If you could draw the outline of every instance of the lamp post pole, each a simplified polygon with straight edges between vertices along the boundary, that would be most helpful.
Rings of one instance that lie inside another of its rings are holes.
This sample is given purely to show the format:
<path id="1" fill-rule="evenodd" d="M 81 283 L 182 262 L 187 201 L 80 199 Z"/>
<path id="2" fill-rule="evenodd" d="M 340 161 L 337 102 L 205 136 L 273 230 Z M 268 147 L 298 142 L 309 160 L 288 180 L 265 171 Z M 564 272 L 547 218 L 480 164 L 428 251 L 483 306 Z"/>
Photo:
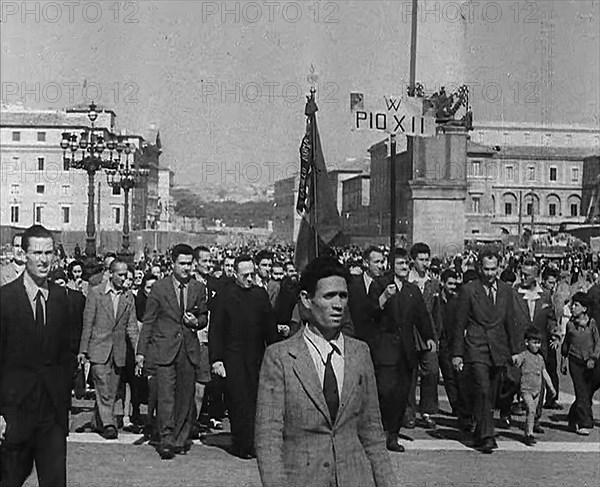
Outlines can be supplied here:
<path id="1" fill-rule="evenodd" d="M 87 257 L 95 259 L 96 255 L 96 229 L 94 215 L 95 191 L 95 173 L 103 168 L 110 167 L 119 162 L 113 158 L 116 147 L 114 134 L 107 132 L 105 142 L 105 128 L 98 129 L 94 126 L 98 116 L 97 107 L 92 101 L 87 114 L 92 126 L 85 129 L 79 136 L 72 132 L 63 132 L 60 146 L 63 150 L 63 157 L 69 167 L 86 171 L 88 176 L 88 201 L 86 231 L 86 240 L 85 253 Z M 103 158 L 103 153 L 107 148 L 109 152 L 108 158 Z"/>
<path id="2" fill-rule="evenodd" d="M 125 163 L 116 164 L 107 170 L 107 182 L 110 187 L 118 187 L 124 191 L 124 213 L 122 243 L 122 249 L 119 255 L 121 259 L 128 263 L 132 263 L 133 259 L 133 253 L 129 250 L 130 244 L 129 205 L 129 195 L 131 190 L 139 185 L 140 176 L 146 175 L 148 171 L 146 169 L 132 168 L 130 164 L 130 156 L 133 151 L 132 145 L 128 142 L 124 142 L 123 137 L 119 137 L 117 147 L 119 154 L 123 151 L 125 152 Z"/>

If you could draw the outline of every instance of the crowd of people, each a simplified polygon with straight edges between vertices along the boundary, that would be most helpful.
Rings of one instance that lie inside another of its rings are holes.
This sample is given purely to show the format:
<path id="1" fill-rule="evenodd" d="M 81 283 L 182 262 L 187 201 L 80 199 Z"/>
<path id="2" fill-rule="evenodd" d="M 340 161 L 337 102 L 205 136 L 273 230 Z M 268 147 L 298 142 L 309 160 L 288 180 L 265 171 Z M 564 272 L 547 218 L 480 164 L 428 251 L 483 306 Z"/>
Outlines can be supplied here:
<path id="1" fill-rule="evenodd" d="M 56 455 L 67 455 L 63 437 L 68 427 L 56 366 L 65 366 L 64 388 L 72 392 L 70 399 L 95 399 L 93 419 L 78 431 L 93 430 L 109 441 L 125 431 L 143 434 L 165 461 L 184 454 L 208 431 L 221 429 L 224 417 L 230 418 L 233 455 L 246 459 L 258 458 L 264 485 L 278 485 L 293 469 L 295 477 L 309 481 L 315 444 L 328 456 L 317 435 L 299 435 L 299 430 L 329 432 L 360 416 L 359 438 L 370 461 L 376 485 L 387 485 L 390 470 L 380 453 L 378 433 L 385 451 L 404 452 L 402 429 L 421 427 L 434 430 L 439 409 L 438 385 L 442 382 L 458 428 L 473 439 L 473 447 L 485 454 L 496 450 L 495 427 L 511 428 L 514 414 L 524 412 L 523 442 L 532 447 L 541 433 L 542 409 L 559 409 L 560 373 L 571 376 L 576 397 L 567 414 L 570 430 L 585 437 L 593 426 L 592 397 L 600 385 L 600 285 L 598 255 L 586 250 L 573 250 L 557 260 L 511 249 L 500 252 L 490 248 L 437 258 L 425 242 L 392 250 L 380 246 L 329 248 L 299 275 L 290 246 L 227 248 L 178 244 L 164 253 L 146 251 L 138 262 L 127 262 L 112 252 L 97 260 L 83 259 L 77 250 L 70 256 L 57 254 L 53 234 L 36 225 L 14 240 L 13 254 L 2 265 L 2 369 L 2 485 L 23 485 L 35 460 L 38 477 L 57 481 L 46 485 L 64 485 L 65 472 L 55 465 Z M 286 411 L 291 403 L 305 410 L 310 398 L 328 421 L 315 423 L 300 411 Z M 355 378 L 367 399 L 344 396 Z M 40 434 L 54 445 L 52 453 L 34 446 Z M 287 467 L 273 463 L 283 448 Z M 300 441 L 293 453 L 281 441 Z M 287 361 L 308 349 L 307 360 Z M 306 463 L 296 465 L 298 455 L 307 457 Z M 313 362 L 317 375 L 304 367 Z M 332 467 L 335 475 L 350 475 Z M 66 337 L 61 321 L 69 324 Z"/>

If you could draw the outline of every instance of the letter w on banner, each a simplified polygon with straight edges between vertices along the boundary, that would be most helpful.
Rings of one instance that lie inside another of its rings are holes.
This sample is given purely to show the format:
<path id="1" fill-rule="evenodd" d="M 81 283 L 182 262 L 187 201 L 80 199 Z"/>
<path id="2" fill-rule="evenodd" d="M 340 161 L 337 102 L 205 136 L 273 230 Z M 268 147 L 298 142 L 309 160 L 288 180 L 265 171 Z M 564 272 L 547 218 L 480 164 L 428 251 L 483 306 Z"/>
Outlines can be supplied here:
<path id="1" fill-rule="evenodd" d="M 313 259 L 327 247 L 340 232 L 341 228 L 339 215 L 336 203 L 336 188 L 328 175 L 322 149 L 316 118 L 317 107 L 314 97 L 314 90 L 308 98 L 305 109 L 306 121 L 306 131 L 300 146 L 300 172 L 298 198 L 296 207 L 297 211 L 302 218 L 296 242 L 295 256 L 296 266 L 300 271 Z"/>

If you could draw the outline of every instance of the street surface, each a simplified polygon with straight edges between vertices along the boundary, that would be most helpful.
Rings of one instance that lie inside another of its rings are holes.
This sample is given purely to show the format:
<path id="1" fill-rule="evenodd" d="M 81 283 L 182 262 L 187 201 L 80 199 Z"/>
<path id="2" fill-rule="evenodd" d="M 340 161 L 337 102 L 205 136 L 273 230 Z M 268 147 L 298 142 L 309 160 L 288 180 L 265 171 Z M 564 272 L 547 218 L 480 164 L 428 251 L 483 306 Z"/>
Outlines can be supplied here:
<path id="1" fill-rule="evenodd" d="M 414 440 L 403 441 L 407 451 L 402 454 L 390 453 L 401 486 L 412 487 L 599 487 L 600 479 L 600 400 L 594 400 L 595 427 L 589 437 L 581 437 L 567 430 L 566 413 L 573 398 L 570 380 L 562 377 L 560 402 L 565 408 L 561 411 L 544 410 L 542 424 L 546 433 L 537 435 L 538 443 L 533 447 L 526 447 L 522 442 L 524 416 L 513 416 L 513 426 L 510 430 L 496 429 L 499 449 L 490 455 L 483 455 L 472 449 L 470 440 L 456 429 L 456 419 L 442 413 L 435 417 L 438 427 L 436 431 L 419 428 L 401 431 Z M 120 432 L 118 440 L 107 441 L 94 433 L 71 433 L 68 445 L 68 486 L 74 487 L 261 487 L 256 460 L 240 460 L 227 452 L 230 440 L 227 420 L 225 430 L 208 434 L 201 445 L 197 440 L 188 454 L 169 461 L 162 461 L 152 446 L 141 442 L 141 435 Z M 82 424 L 91 416 L 93 401 L 78 401 L 72 421 L 72 429 Z M 439 387 L 441 411 L 449 410 L 444 390 Z M 24 486 L 31 487 L 37 486 L 37 480 L 33 475 Z"/>

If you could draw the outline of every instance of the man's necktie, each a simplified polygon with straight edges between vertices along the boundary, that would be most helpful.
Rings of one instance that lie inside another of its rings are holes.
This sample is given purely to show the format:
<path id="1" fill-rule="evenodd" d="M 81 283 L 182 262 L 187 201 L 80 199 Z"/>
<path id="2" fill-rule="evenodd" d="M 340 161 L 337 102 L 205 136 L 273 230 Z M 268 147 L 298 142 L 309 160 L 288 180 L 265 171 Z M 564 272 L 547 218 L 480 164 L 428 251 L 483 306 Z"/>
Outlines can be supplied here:
<path id="1" fill-rule="evenodd" d="M 35 319 L 37 327 L 43 327 L 45 323 L 43 297 L 42 292 L 39 290 L 35 298 L 36 302 L 36 314 Z"/>
<path id="2" fill-rule="evenodd" d="M 488 292 L 488 297 L 492 303 L 493 304 L 495 305 L 493 290 L 493 288 L 491 287 L 489 287 Z"/>
<path id="3" fill-rule="evenodd" d="M 333 423 L 335 421 L 339 406 L 339 395 L 337 381 L 332 363 L 332 357 L 335 352 L 337 352 L 337 347 L 331 344 L 332 349 L 328 355 L 325 366 L 325 370 L 323 386 L 323 392 L 331 417 Z"/>
<path id="4" fill-rule="evenodd" d="M 184 293 L 185 285 L 182 283 L 180 283 L 179 288 L 180 289 L 179 294 L 179 301 L 181 313 L 182 318 L 185 313 L 185 300 Z"/>

